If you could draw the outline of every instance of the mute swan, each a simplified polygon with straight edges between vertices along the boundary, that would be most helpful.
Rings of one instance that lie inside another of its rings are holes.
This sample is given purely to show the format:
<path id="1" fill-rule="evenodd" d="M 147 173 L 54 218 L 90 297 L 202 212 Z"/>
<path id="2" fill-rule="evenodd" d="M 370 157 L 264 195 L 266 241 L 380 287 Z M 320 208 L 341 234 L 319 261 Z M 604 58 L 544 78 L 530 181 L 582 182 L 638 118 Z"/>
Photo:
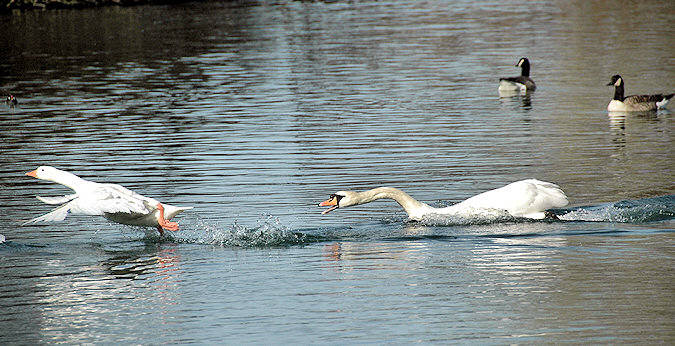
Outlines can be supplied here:
<path id="1" fill-rule="evenodd" d="M 431 215 L 456 214 L 465 215 L 481 215 L 481 212 L 496 211 L 505 211 L 515 217 L 521 217 L 535 219 L 542 219 L 549 215 L 546 210 L 556 207 L 562 207 L 568 204 L 567 198 L 563 191 L 555 184 L 532 179 L 528 179 L 511 183 L 505 186 L 479 194 L 457 204 L 443 208 L 435 208 L 416 200 L 401 190 L 389 187 L 380 187 L 363 192 L 345 191 L 338 191 L 327 200 L 319 204 L 320 207 L 329 206 L 322 214 L 341 208 L 368 203 L 380 199 L 393 199 L 404 208 L 411 220 L 420 221 L 424 216 Z"/>
<path id="2" fill-rule="evenodd" d="M 615 86 L 615 93 L 613 98 L 608 105 L 607 110 L 610 111 L 620 111 L 624 112 L 629 111 L 650 111 L 665 107 L 674 95 L 675 94 L 662 95 L 664 94 L 644 95 L 635 95 L 624 97 L 624 83 L 623 78 L 619 75 L 614 75 L 611 80 L 607 85 L 610 86 Z"/>
<path id="3" fill-rule="evenodd" d="M 533 91 L 536 89 L 536 85 L 534 81 L 529 77 L 530 69 L 530 64 L 528 58 L 522 57 L 515 66 L 517 67 L 521 67 L 521 76 L 515 77 L 500 78 L 500 81 L 498 90 L 501 91 Z"/>
<path id="4" fill-rule="evenodd" d="M 57 221 L 64 220 L 68 213 L 90 215 L 99 215 L 118 223 L 129 225 L 149 227 L 157 227 L 160 235 L 164 235 L 163 229 L 174 231 L 179 230 L 178 223 L 169 221 L 172 217 L 185 210 L 192 209 L 192 207 L 178 207 L 161 203 L 155 199 L 143 196 L 117 184 L 103 184 L 85 180 L 71 173 L 48 166 L 40 166 L 35 170 L 25 174 L 40 179 L 55 182 L 66 186 L 74 190 L 75 194 L 58 197 L 36 197 L 41 201 L 47 204 L 64 204 L 46 214 L 23 223 L 23 225 L 45 221 Z"/>

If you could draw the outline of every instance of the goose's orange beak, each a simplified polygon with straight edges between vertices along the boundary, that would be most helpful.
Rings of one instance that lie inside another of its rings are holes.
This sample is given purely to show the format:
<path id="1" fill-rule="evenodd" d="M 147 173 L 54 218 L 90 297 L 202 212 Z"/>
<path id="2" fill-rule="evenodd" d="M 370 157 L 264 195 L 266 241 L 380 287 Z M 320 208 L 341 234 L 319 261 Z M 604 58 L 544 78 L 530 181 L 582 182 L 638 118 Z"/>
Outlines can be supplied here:
<path id="1" fill-rule="evenodd" d="M 37 169 L 26 173 L 25 175 L 30 176 L 36 178 L 37 178 Z"/>

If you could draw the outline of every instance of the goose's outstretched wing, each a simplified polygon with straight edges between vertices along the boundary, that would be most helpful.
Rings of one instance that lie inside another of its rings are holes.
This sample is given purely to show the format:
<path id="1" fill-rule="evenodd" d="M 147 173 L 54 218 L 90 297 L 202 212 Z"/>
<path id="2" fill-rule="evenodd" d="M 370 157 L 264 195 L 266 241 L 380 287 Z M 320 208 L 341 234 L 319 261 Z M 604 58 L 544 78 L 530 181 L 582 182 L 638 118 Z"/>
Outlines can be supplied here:
<path id="1" fill-rule="evenodd" d="M 32 219 L 21 224 L 21 226 L 41 222 L 60 221 L 65 219 L 68 214 L 70 210 L 70 203 L 67 203 L 42 216 Z"/>
<path id="2" fill-rule="evenodd" d="M 76 194 L 70 194 L 72 195 L 67 195 L 55 197 L 46 197 L 36 196 L 36 198 L 44 203 L 52 205 L 62 204 L 70 201 L 79 196 Z"/>
<path id="3" fill-rule="evenodd" d="M 35 218 L 23 223 L 22 225 L 30 224 L 40 222 L 58 221 L 63 220 L 70 214 L 93 215 L 104 216 L 108 214 L 131 214 L 146 215 L 155 211 L 158 202 L 150 198 L 145 197 L 123 187 L 115 184 L 101 184 L 98 187 L 85 193 L 59 197 L 47 198 L 39 197 L 40 200 L 48 204 L 58 204 L 59 202 L 68 201 L 67 203 L 42 216 Z"/>

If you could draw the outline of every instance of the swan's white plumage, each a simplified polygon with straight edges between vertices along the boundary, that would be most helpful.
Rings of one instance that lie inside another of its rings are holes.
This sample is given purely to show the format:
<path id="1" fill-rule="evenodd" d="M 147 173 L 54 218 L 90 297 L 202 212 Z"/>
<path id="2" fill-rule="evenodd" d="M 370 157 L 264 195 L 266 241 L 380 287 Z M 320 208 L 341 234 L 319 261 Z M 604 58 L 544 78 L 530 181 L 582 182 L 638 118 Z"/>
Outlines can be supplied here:
<path id="1" fill-rule="evenodd" d="M 533 179 L 528 179 L 515 182 L 502 187 L 479 194 L 459 203 L 443 209 L 456 210 L 464 208 L 505 210 L 513 216 L 537 219 L 543 219 L 545 216 L 545 211 L 551 208 L 563 207 L 568 204 L 568 199 L 562 190 L 555 184 Z"/>
<path id="2" fill-rule="evenodd" d="M 368 203 L 380 199 L 393 199 L 401 205 L 408 214 L 409 218 L 413 220 L 422 220 L 425 216 L 434 215 L 460 215 L 468 217 L 475 215 L 482 215 L 486 213 L 501 212 L 505 211 L 512 216 L 536 219 L 544 219 L 547 209 L 562 207 L 568 204 L 568 199 L 562 190 L 555 184 L 533 179 L 528 179 L 515 182 L 499 188 L 481 193 L 457 204 L 443 208 L 435 208 L 416 200 L 401 190 L 388 187 L 381 187 L 363 192 L 345 191 L 338 191 L 328 200 L 319 204 L 319 206 L 333 206 L 323 213 L 326 213 L 339 208 Z"/>
<path id="3" fill-rule="evenodd" d="M 161 225 L 159 206 L 160 202 L 154 199 L 140 195 L 120 185 L 115 184 L 97 183 L 85 180 L 71 173 L 48 166 L 42 166 L 28 174 L 39 179 L 55 182 L 66 186 L 74 190 L 75 194 L 56 197 L 36 197 L 41 201 L 47 204 L 57 204 L 66 203 L 44 215 L 25 222 L 26 224 L 64 220 L 69 214 L 98 215 L 119 223 L 138 226 L 156 227 Z M 164 210 L 164 220 L 169 220 L 179 213 L 192 207 L 177 207 L 162 203 Z"/>

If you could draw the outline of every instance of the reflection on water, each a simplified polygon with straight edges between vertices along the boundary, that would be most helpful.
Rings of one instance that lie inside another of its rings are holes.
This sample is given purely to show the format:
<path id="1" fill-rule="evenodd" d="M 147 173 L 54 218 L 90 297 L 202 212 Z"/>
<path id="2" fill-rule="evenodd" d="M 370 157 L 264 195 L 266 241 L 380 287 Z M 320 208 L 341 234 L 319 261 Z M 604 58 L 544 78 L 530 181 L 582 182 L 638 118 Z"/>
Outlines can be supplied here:
<path id="1" fill-rule="evenodd" d="M 522 109 L 528 111 L 532 109 L 532 100 L 531 100 L 533 92 L 526 92 L 522 93 L 519 91 L 498 90 L 500 101 L 503 105 L 507 106 L 507 105 L 517 109 L 518 107 L 522 107 Z"/>
<path id="2" fill-rule="evenodd" d="M 668 111 L 646 114 L 606 114 L 612 91 L 604 85 L 617 72 L 631 81 L 631 89 L 649 93 L 675 89 L 675 71 L 663 68 L 673 57 L 672 17 L 675 2 L 646 1 L 618 8 L 603 2 L 443 2 L 318 2 L 264 3 L 211 1 L 172 5 L 22 13 L 0 16 L 0 50 L 0 93 L 17 95 L 18 105 L 0 107 L 0 233 L 8 239 L 0 245 L 0 343 L 308 343 L 344 343 L 478 342 L 483 343 L 631 343 L 672 341 L 673 194 L 674 120 Z M 570 208 L 556 211 L 568 218 L 559 222 L 520 222 L 428 224 L 410 223 L 394 202 L 384 201 L 322 216 L 315 203 L 336 190 L 395 186 L 432 205 L 448 205 L 513 181 L 533 177 L 559 184 L 571 198 Z M 178 217 L 182 229 L 165 239 L 98 218 L 71 216 L 59 223 L 18 227 L 21 222 L 50 210 L 33 197 L 71 193 L 59 185 L 29 179 L 23 174 L 42 164 L 54 165 L 95 181 L 117 183 L 165 202 L 196 207 Z M 503 96 L 495 92 L 505 62 L 522 56 L 536 60 L 537 93 Z"/>

